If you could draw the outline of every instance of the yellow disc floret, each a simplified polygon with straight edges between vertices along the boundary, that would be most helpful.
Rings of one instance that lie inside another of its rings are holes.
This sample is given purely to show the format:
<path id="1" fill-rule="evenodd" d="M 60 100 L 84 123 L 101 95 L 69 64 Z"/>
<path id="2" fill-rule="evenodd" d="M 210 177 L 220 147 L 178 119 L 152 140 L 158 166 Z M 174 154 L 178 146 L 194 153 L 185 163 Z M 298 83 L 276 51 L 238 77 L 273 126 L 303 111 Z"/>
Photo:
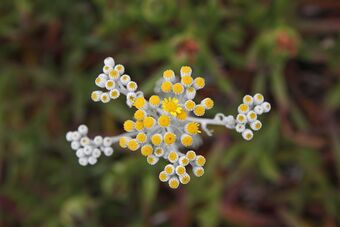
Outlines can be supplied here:
<path id="1" fill-rule="evenodd" d="M 199 155 L 196 157 L 196 159 L 195 163 L 199 166 L 204 166 L 206 161 L 207 160 L 203 157 L 205 156 Z"/>
<path id="2" fill-rule="evenodd" d="M 197 105 L 194 109 L 194 111 L 193 111 L 196 116 L 203 116 L 205 113 L 205 109 L 203 105 Z"/>
<path id="3" fill-rule="evenodd" d="M 165 115 L 161 115 L 158 119 L 158 125 L 162 127 L 168 127 L 170 124 L 171 120 L 169 116 Z"/>
<path id="4" fill-rule="evenodd" d="M 149 99 L 150 106 L 151 105 L 155 107 L 157 107 L 160 103 L 160 97 L 156 95 L 152 95 Z"/>
<path id="5" fill-rule="evenodd" d="M 214 101 L 210 98 L 206 98 L 201 101 L 203 102 L 201 102 L 206 109 L 212 109 L 214 105 Z"/>
<path id="6" fill-rule="evenodd" d="M 184 76 L 181 78 L 181 82 L 184 86 L 188 87 L 191 86 L 193 82 L 193 78 L 190 76 Z"/>
<path id="7" fill-rule="evenodd" d="M 148 129 L 152 128 L 153 127 L 155 123 L 155 119 L 152 117 L 146 117 L 146 119 L 145 117 L 143 121 L 144 123 L 144 127 Z"/>
<path id="8" fill-rule="evenodd" d="M 137 110 L 134 114 L 134 118 L 137 120 L 143 120 L 146 115 L 145 111 L 138 109 L 140 110 Z"/>
<path id="9" fill-rule="evenodd" d="M 187 133 L 191 135 L 196 135 L 197 133 L 201 133 L 200 129 L 199 128 L 200 124 L 196 122 L 192 121 L 194 122 L 190 122 L 186 124 L 184 128 Z"/>
<path id="10" fill-rule="evenodd" d="M 192 72 L 192 71 L 191 67 L 187 66 L 182 66 L 180 70 L 181 76 L 190 76 Z"/>
<path id="11" fill-rule="evenodd" d="M 127 137 L 120 137 L 119 140 L 119 146 L 123 148 L 126 148 L 127 147 L 128 139 Z"/>
<path id="12" fill-rule="evenodd" d="M 130 151 L 136 151 L 139 147 L 139 145 L 137 141 L 138 140 L 132 139 L 129 141 L 128 141 L 127 145 L 128 149 L 132 150 Z"/>
<path id="13" fill-rule="evenodd" d="M 163 72 L 163 78 L 166 80 L 173 80 L 175 78 L 175 74 L 173 70 L 167 70 Z"/>
<path id="14" fill-rule="evenodd" d="M 116 70 L 111 70 L 109 73 L 109 77 L 112 79 L 117 79 L 119 76 L 119 72 Z"/>
<path id="15" fill-rule="evenodd" d="M 246 104 L 241 104 L 240 106 L 239 104 L 238 111 L 240 113 L 247 113 L 249 110 L 249 106 Z"/>
<path id="16" fill-rule="evenodd" d="M 186 153 L 186 157 L 191 161 L 195 160 L 196 158 L 196 153 L 193 151 L 191 150 Z"/>
<path id="17" fill-rule="evenodd" d="M 177 177 L 172 177 L 168 182 L 168 183 L 170 187 L 170 188 L 174 189 L 178 188 L 179 184 L 179 179 L 178 181 Z"/>
<path id="18" fill-rule="evenodd" d="M 169 93 L 171 91 L 172 87 L 172 83 L 169 81 L 164 81 L 161 85 L 161 90 L 165 93 Z"/>
<path id="19" fill-rule="evenodd" d="M 146 103 L 146 101 L 144 97 L 139 97 L 135 99 L 133 105 L 138 109 L 140 109 L 144 107 Z"/>
<path id="20" fill-rule="evenodd" d="M 179 114 L 177 114 L 176 118 L 181 121 L 182 121 L 186 120 L 187 116 L 187 115 L 186 111 L 184 111 L 180 112 Z"/>
<path id="21" fill-rule="evenodd" d="M 153 150 L 152 146 L 148 144 L 146 145 L 145 145 L 141 148 L 141 152 L 143 156 L 148 156 L 152 154 Z"/>
<path id="22" fill-rule="evenodd" d="M 188 147 L 192 145 L 193 141 L 193 140 L 192 136 L 191 136 L 187 134 L 183 134 L 181 137 L 181 143 L 186 147 Z"/>
<path id="23" fill-rule="evenodd" d="M 147 135 L 145 133 L 141 132 L 137 134 L 136 138 L 139 143 L 145 143 L 147 139 Z"/>
<path id="24" fill-rule="evenodd" d="M 168 155 L 168 159 L 171 163 L 175 163 L 178 159 L 178 153 L 175 151 L 170 151 Z"/>
<path id="25" fill-rule="evenodd" d="M 163 172 L 160 172 L 159 176 L 159 180 L 163 182 L 167 182 L 169 178 L 169 177 L 165 171 L 161 171 Z"/>
<path id="26" fill-rule="evenodd" d="M 173 92 L 177 95 L 179 95 L 182 94 L 184 92 L 184 88 L 182 84 L 180 83 L 176 83 L 175 85 L 174 83 L 172 90 L 173 88 Z"/>
<path id="27" fill-rule="evenodd" d="M 194 83 L 196 88 L 198 89 L 202 89 L 205 85 L 205 79 L 201 77 L 197 77 L 196 79 L 195 77 Z"/>
<path id="28" fill-rule="evenodd" d="M 162 134 L 157 134 L 159 133 L 152 135 L 151 140 L 152 144 L 156 145 L 157 146 L 161 144 L 163 139 L 161 135 Z"/>
<path id="29" fill-rule="evenodd" d="M 181 175 L 185 174 L 186 172 L 186 168 L 184 166 L 180 165 L 176 167 L 176 174 L 180 176 Z"/>
<path id="30" fill-rule="evenodd" d="M 187 100 L 184 105 L 186 110 L 191 111 L 195 108 L 196 105 L 194 101 L 190 100 Z"/>
<path id="31" fill-rule="evenodd" d="M 183 184 L 188 184 L 190 182 L 190 178 L 189 174 L 186 173 L 180 176 L 180 182 Z"/>
<path id="32" fill-rule="evenodd" d="M 174 173 L 175 169 L 173 165 L 171 164 L 167 164 L 164 169 L 164 172 L 165 170 L 166 174 L 171 175 Z"/>
<path id="33" fill-rule="evenodd" d="M 126 120 L 123 125 L 123 127 L 125 131 L 130 132 L 134 130 L 134 126 L 135 124 L 134 122 L 130 120 Z"/>
<path id="34" fill-rule="evenodd" d="M 140 131 L 144 129 L 144 125 L 143 120 L 139 120 L 135 122 L 135 129 L 138 131 Z"/>
<path id="35" fill-rule="evenodd" d="M 173 144 L 176 140 L 176 136 L 175 134 L 171 132 L 168 132 L 164 134 L 164 142 L 169 145 Z"/>
<path id="36" fill-rule="evenodd" d="M 167 98 L 163 99 L 162 104 L 162 109 L 167 112 L 176 117 L 177 115 L 183 111 L 182 107 L 178 104 L 178 99 L 169 97 L 171 98 Z"/>

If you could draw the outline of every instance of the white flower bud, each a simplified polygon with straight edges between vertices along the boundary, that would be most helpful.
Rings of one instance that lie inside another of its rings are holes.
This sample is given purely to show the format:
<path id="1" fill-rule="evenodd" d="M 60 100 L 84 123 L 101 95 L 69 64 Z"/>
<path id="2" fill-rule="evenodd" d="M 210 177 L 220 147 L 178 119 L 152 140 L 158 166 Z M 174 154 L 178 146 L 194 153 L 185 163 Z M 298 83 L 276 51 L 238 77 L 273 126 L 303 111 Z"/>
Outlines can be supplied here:
<path id="1" fill-rule="evenodd" d="M 84 149 L 82 148 L 78 149 L 76 152 L 76 156 L 79 158 L 85 157 Z"/>
<path id="2" fill-rule="evenodd" d="M 258 93 L 256 94 L 255 94 L 253 98 L 254 100 L 254 104 L 257 105 L 262 104 L 264 102 L 264 98 L 262 94 Z"/>
<path id="3" fill-rule="evenodd" d="M 129 75 L 125 74 L 120 77 L 120 81 L 123 85 L 127 85 L 131 80 L 131 77 Z"/>
<path id="4" fill-rule="evenodd" d="M 88 163 L 88 159 L 85 157 L 81 157 L 83 158 L 79 158 L 78 161 L 81 166 L 86 166 Z"/>
<path id="5" fill-rule="evenodd" d="M 81 136 L 82 135 L 78 132 L 76 131 L 72 133 L 72 139 L 73 141 L 77 141 L 80 140 Z"/>
<path id="6" fill-rule="evenodd" d="M 112 145 L 112 138 L 110 137 L 105 137 L 103 140 L 103 146 L 108 147 Z"/>
<path id="7" fill-rule="evenodd" d="M 114 151 L 112 147 L 105 147 L 103 151 L 106 156 L 111 156 L 112 155 Z"/>
<path id="8" fill-rule="evenodd" d="M 104 59 L 104 63 L 106 66 L 113 67 L 115 66 L 115 62 L 113 58 L 112 57 L 108 57 Z"/>
<path id="9" fill-rule="evenodd" d="M 137 83 L 133 81 L 129 81 L 131 82 L 128 82 L 127 86 L 127 90 L 131 92 L 136 91 L 138 87 Z"/>
<path id="10" fill-rule="evenodd" d="M 250 124 L 250 127 L 255 131 L 257 131 L 261 129 L 262 125 L 262 123 L 258 120 L 255 121 Z"/>
<path id="11" fill-rule="evenodd" d="M 236 132 L 241 133 L 245 130 L 245 125 L 243 124 L 236 124 L 235 128 Z"/>
<path id="12" fill-rule="evenodd" d="M 71 149 L 76 150 L 80 148 L 80 143 L 77 141 L 73 141 L 71 144 Z"/>
<path id="13" fill-rule="evenodd" d="M 258 105 L 254 107 L 254 111 L 257 115 L 261 115 L 263 113 L 263 109 L 261 105 Z"/>
<path id="14" fill-rule="evenodd" d="M 118 71 L 121 76 L 124 72 L 125 70 L 125 67 L 123 65 L 119 64 L 117 65 L 116 65 L 114 69 Z"/>
<path id="15" fill-rule="evenodd" d="M 106 93 L 102 93 L 100 98 L 103 103 L 108 103 L 110 101 L 110 97 L 108 93 L 104 92 Z"/>
<path id="16" fill-rule="evenodd" d="M 81 147 L 82 146 L 86 146 L 90 144 L 90 139 L 87 137 L 82 137 L 80 140 Z"/>
<path id="17" fill-rule="evenodd" d="M 107 81 L 107 76 L 104 74 L 100 74 L 95 80 L 95 84 L 99 87 L 104 88 Z"/>
<path id="18" fill-rule="evenodd" d="M 257 114 L 253 111 L 249 111 L 247 114 L 247 118 L 248 122 L 255 122 L 253 121 L 257 120 Z"/>
<path id="19" fill-rule="evenodd" d="M 85 125 L 83 124 L 78 127 L 78 132 L 82 135 L 87 135 L 88 131 L 88 127 Z"/>
<path id="20" fill-rule="evenodd" d="M 263 112 L 267 113 L 268 112 L 271 110 L 271 104 L 269 102 L 265 102 L 261 104 L 262 109 L 263 107 Z"/>
<path id="21" fill-rule="evenodd" d="M 84 154 L 87 155 L 91 155 L 93 150 L 94 149 L 90 146 L 85 146 L 84 149 Z"/>
<path id="22" fill-rule="evenodd" d="M 107 74 L 114 68 L 106 65 L 103 67 L 103 71 L 106 75 Z"/>
<path id="23" fill-rule="evenodd" d="M 66 139 L 69 143 L 70 142 L 73 140 L 73 132 L 70 131 L 66 133 Z"/>
<path id="24" fill-rule="evenodd" d="M 93 165 L 97 163 L 97 158 L 96 158 L 92 156 L 88 158 L 88 163 L 91 165 Z"/>
<path id="25" fill-rule="evenodd" d="M 97 158 L 101 156 L 101 151 L 97 148 L 93 150 L 92 155 L 93 157 Z"/>
<path id="26" fill-rule="evenodd" d="M 96 136 L 93 141 L 94 142 L 96 146 L 100 146 L 103 142 L 103 140 L 102 136 Z"/>
<path id="27" fill-rule="evenodd" d="M 242 133 L 242 137 L 246 140 L 248 141 L 252 139 L 253 138 L 253 134 L 252 130 L 248 129 L 244 130 Z"/>
<path id="28" fill-rule="evenodd" d="M 186 91 L 186 97 L 189 99 L 194 99 L 196 95 L 196 89 L 193 87 L 189 87 Z"/>

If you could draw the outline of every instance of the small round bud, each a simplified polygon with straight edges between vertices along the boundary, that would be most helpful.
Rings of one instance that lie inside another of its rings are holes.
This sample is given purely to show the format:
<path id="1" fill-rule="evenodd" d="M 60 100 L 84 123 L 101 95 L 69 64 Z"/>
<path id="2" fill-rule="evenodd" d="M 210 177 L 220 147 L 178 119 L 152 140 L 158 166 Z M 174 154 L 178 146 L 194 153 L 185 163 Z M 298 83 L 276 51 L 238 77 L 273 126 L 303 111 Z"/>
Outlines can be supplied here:
<path id="1" fill-rule="evenodd" d="M 108 93 L 106 92 L 104 93 L 102 93 L 100 97 L 100 100 L 104 103 L 108 103 L 110 101 L 110 97 Z"/>
<path id="2" fill-rule="evenodd" d="M 72 139 L 73 141 L 77 141 L 80 140 L 81 136 L 82 135 L 78 132 L 76 131 L 72 133 Z"/>
<path id="3" fill-rule="evenodd" d="M 253 138 L 253 134 L 252 130 L 248 129 L 245 129 L 242 133 L 242 137 L 246 140 L 248 141 L 252 139 Z"/>
<path id="4" fill-rule="evenodd" d="M 84 150 L 85 155 L 91 155 L 93 150 L 94 149 L 90 146 L 86 146 L 85 145 Z"/>
<path id="5" fill-rule="evenodd" d="M 102 136 L 96 136 L 93 141 L 94 141 L 95 145 L 99 146 L 102 145 L 103 141 L 103 140 Z"/>
<path id="6" fill-rule="evenodd" d="M 262 104 L 264 102 L 264 98 L 262 94 L 258 93 L 254 95 L 254 104 L 257 105 Z"/>
<path id="7" fill-rule="evenodd" d="M 250 127 L 255 131 L 257 131 L 261 129 L 262 125 L 262 123 L 258 120 L 255 121 L 250 124 Z"/>
<path id="8" fill-rule="evenodd" d="M 81 148 L 76 151 L 76 156 L 79 158 L 85 157 L 84 150 L 85 149 Z"/>
<path id="9" fill-rule="evenodd" d="M 86 146 L 90 144 L 90 139 L 87 137 L 82 137 L 80 140 L 80 145 L 82 146 Z"/>
<path id="10" fill-rule="evenodd" d="M 73 140 L 73 132 L 70 131 L 66 133 L 66 139 L 69 143 L 70 142 Z"/>
<path id="11" fill-rule="evenodd" d="M 88 159 L 85 157 L 81 157 L 83 158 L 79 158 L 78 161 L 81 166 L 86 166 L 88 163 Z"/>
<path id="12" fill-rule="evenodd" d="M 91 165 L 93 165 L 97 163 L 97 158 L 96 158 L 92 156 L 88 158 L 88 163 Z"/>
<path id="13" fill-rule="evenodd" d="M 88 131 L 88 127 L 85 125 L 83 124 L 78 127 L 78 132 L 82 135 L 87 135 Z"/>
<path id="14" fill-rule="evenodd" d="M 112 155 L 114 151 L 112 147 L 105 147 L 103 152 L 105 152 L 103 153 L 107 156 L 111 156 Z"/>
<path id="15" fill-rule="evenodd" d="M 262 109 L 263 107 L 263 112 L 267 113 L 268 112 L 271 110 L 271 104 L 269 102 L 265 102 L 261 104 Z"/>
<path id="16" fill-rule="evenodd" d="M 103 146 L 108 147 L 112 145 L 112 138 L 110 137 L 105 137 L 103 140 Z"/>
<path id="17" fill-rule="evenodd" d="M 71 144 L 71 149 L 76 150 L 80 148 L 80 143 L 77 141 L 73 141 Z"/>
<path id="18" fill-rule="evenodd" d="M 101 151 L 97 148 L 93 150 L 92 155 L 93 157 L 97 158 L 101 156 Z"/>
<path id="19" fill-rule="evenodd" d="M 258 105 L 254 107 L 254 111 L 257 115 L 261 115 L 263 113 L 263 109 L 261 105 Z"/>
<path id="20" fill-rule="evenodd" d="M 108 57 L 104 59 L 104 65 L 111 67 L 114 67 L 115 63 L 114 59 L 112 57 Z"/>
<path id="21" fill-rule="evenodd" d="M 121 76 L 120 79 L 120 80 L 123 85 L 127 85 L 131 80 L 131 77 L 129 75 L 125 74 Z"/>
<path id="22" fill-rule="evenodd" d="M 245 130 L 245 125 L 243 124 L 237 124 L 235 127 L 236 132 L 241 133 Z"/>

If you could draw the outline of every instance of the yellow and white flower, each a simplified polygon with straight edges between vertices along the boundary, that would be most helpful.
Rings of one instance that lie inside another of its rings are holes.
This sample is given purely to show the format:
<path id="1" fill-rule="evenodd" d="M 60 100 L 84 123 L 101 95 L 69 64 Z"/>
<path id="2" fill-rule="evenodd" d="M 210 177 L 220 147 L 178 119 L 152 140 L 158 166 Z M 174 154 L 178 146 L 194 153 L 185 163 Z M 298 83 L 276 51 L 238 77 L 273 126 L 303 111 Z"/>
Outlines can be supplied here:
<path id="1" fill-rule="evenodd" d="M 188 147 L 194 147 L 201 142 L 201 131 L 205 132 L 208 136 L 212 136 L 212 131 L 208 129 L 208 125 L 221 125 L 240 133 L 245 140 L 251 140 L 254 136 L 253 131 L 261 130 L 262 124 L 258 119 L 262 114 L 270 111 L 271 107 L 269 103 L 265 102 L 262 94 L 247 95 L 242 98 L 243 103 L 238 106 L 236 117 L 219 113 L 212 119 L 203 117 L 214 105 L 214 101 L 210 97 L 194 101 L 197 91 L 205 87 L 206 83 L 205 78 L 193 75 L 193 70 L 188 66 L 182 66 L 178 77 L 171 69 L 164 71 L 157 87 L 156 93 L 148 98 L 144 97 L 144 93 L 138 90 L 138 85 L 129 75 L 125 74 L 125 67 L 120 64 L 116 64 L 113 58 L 109 57 L 104 60 L 103 73 L 99 74 L 95 80 L 95 84 L 101 89 L 91 92 L 91 99 L 95 102 L 107 103 L 122 96 L 126 96 L 126 103 L 130 108 L 134 108 L 133 118 L 124 122 L 123 127 L 125 133 L 111 137 L 96 136 L 93 140 L 87 136 L 88 130 L 85 125 L 80 125 L 77 131 L 66 133 L 66 140 L 71 143 L 71 148 L 75 151 L 79 164 L 84 166 L 95 164 L 102 153 L 107 157 L 115 153 L 111 146 L 117 143 L 120 147 L 135 151 L 139 150 L 150 165 L 154 165 L 164 158 L 168 163 L 159 174 L 159 181 L 167 182 L 170 188 L 176 189 L 182 184 L 190 183 L 190 166 L 195 177 L 203 177 L 206 158 L 192 150 L 187 150 Z"/>

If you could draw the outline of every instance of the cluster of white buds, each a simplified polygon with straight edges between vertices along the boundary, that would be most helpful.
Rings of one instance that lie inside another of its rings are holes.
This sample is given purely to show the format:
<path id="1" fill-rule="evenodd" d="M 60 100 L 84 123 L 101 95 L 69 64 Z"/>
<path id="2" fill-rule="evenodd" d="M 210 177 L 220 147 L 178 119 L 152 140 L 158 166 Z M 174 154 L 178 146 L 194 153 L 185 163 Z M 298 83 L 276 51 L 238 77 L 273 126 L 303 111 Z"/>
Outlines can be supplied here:
<path id="1" fill-rule="evenodd" d="M 264 113 L 268 113 L 270 111 L 271 107 L 270 103 L 264 101 L 264 98 L 262 94 L 255 94 L 253 97 L 249 95 L 245 95 L 243 98 L 243 102 L 238 108 L 238 114 L 236 118 L 236 122 L 235 129 L 238 133 L 242 133 L 242 137 L 246 140 L 251 140 L 253 137 L 253 131 L 257 131 L 261 129 L 262 125 L 261 121 L 259 119 L 258 121 L 258 116 Z M 251 128 L 249 129 L 248 127 L 247 129 L 247 125 Z"/>
<path id="2" fill-rule="evenodd" d="M 132 81 L 130 75 L 124 74 L 125 70 L 124 66 L 120 64 L 115 65 L 115 60 L 111 57 L 107 57 L 104 61 L 103 73 L 99 74 L 95 80 L 95 84 L 100 88 L 105 89 L 104 91 L 100 90 L 96 90 L 92 92 L 91 97 L 93 101 L 98 102 L 100 101 L 104 103 L 108 103 L 111 99 L 113 100 L 118 98 L 121 94 L 125 94 L 126 98 L 127 105 L 131 107 L 133 103 L 133 100 L 137 97 L 143 96 L 143 92 L 136 92 L 138 87 L 137 83 L 134 81 Z"/>
<path id="3" fill-rule="evenodd" d="M 197 91 L 205 87 L 205 78 L 192 76 L 192 69 L 188 66 L 181 67 L 180 76 L 176 77 L 175 72 L 171 70 L 164 71 L 163 76 L 155 90 L 156 94 L 146 99 L 142 91 L 137 91 L 137 83 L 132 81 L 130 77 L 124 73 L 124 66 L 115 64 L 113 58 L 105 58 L 103 72 L 95 81 L 96 85 L 108 91 L 94 91 L 91 96 L 93 101 L 101 101 L 105 103 L 112 99 L 118 98 L 119 94 L 126 95 L 127 106 L 136 108 L 133 118 L 124 122 L 123 127 L 126 133 L 113 137 L 95 137 L 93 141 L 87 138 L 87 128 L 80 126 L 77 132 L 69 132 L 66 136 L 67 140 L 71 142 L 71 146 L 75 151 L 81 165 L 94 164 L 102 151 L 108 156 L 112 154 L 111 145 L 118 142 L 122 148 L 127 148 L 132 151 L 140 151 L 150 165 L 155 165 L 161 158 L 169 162 L 159 174 L 160 181 L 167 182 L 171 188 L 176 188 L 181 184 L 186 184 L 191 180 L 187 169 L 191 165 L 193 174 L 198 177 L 204 175 L 204 165 L 206 160 L 202 155 L 198 155 L 192 149 L 199 145 L 201 129 L 211 136 L 212 132 L 206 126 L 211 125 L 222 125 L 241 133 L 244 139 L 249 140 L 253 138 L 253 132 L 260 129 L 262 125 L 257 116 L 270 110 L 270 104 L 264 101 L 263 95 L 257 94 L 253 96 L 246 95 L 238 109 L 239 113 L 236 118 L 231 115 L 227 116 L 220 113 L 211 119 L 201 117 L 214 106 L 214 101 L 208 97 L 198 102 L 193 101 Z M 247 125 L 252 129 L 246 129 Z"/>
<path id="4" fill-rule="evenodd" d="M 85 125 L 80 125 L 77 131 L 71 131 L 67 132 L 66 136 L 66 140 L 71 143 L 71 147 L 76 153 L 77 158 L 78 156 L 78 161 L 80 165 L 85 166 L 89 164 L 93 165 L 97 163 L 97 159 L 101 156 L 102 152 L 106 156 L 111 156 L 114 151 L 111 146 L 114 138 L 108 137 L 97 136 L 92 140 L 87 136 L 88 132 L 88 127 Z"/>

